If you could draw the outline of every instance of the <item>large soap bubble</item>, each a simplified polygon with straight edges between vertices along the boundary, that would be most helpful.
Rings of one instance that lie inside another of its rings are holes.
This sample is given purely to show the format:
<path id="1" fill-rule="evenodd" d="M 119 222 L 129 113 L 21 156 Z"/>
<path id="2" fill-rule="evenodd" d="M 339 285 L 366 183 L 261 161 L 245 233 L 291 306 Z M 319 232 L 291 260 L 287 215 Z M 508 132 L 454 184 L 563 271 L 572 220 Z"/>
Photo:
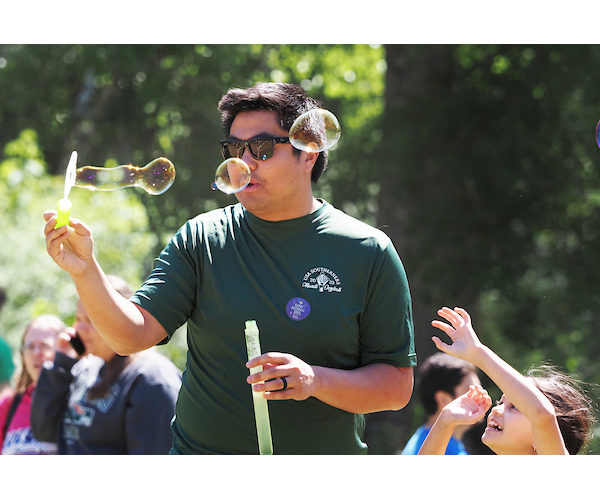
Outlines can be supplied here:
<path id="1" fill-rule="evenodd" d="M 327 110 L 319 108 L 309 111 L 299 116 L 292 125 L 289 134 L 292 145 L 298 149 L 309 152 L 320 152 L 331 148 L 339 139 L 341 135 L 341 129 L 338 121 L 334 114 Z"/>
<path id="2" fill-rule="evenodd" d="M 250 183 L 251 177 L 251 172 L 246 162 L 238 158 L 229 158 L 220 164 L 215 173 L 215 181 L 212 186 L 212 190 L 218 189 L 227 194 L 233 194 L 243 190 Z"/>

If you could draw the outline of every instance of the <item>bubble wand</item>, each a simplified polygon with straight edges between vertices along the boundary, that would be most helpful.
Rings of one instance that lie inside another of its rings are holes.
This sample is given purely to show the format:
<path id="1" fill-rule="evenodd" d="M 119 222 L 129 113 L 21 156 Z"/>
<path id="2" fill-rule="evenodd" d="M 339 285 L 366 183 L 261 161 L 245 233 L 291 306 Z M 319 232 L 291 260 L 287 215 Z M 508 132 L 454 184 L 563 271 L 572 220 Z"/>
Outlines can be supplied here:
<path id="1" fill-rule="evenodd" d="M 73 151 L 72 153 L 66 169 L 64 192 L 64 197 L 58 201 L 58 211 L 56 228 L 67 225 L 70 219 L 70 213 L 72 205 L 71 201 L 68 198 L 71 188 L 75 184 L 76 170 L 77 152 Z"/>
<path id="2" fill-rule="evenodd" d="M 258 441 L 260 455 L 273 455 L 273 450 L 267 400 L 266 400 L 261 392 L 256 392 L 252 390 Z M 252 359 L 260 355 L 261 351 L 259 339 L 259 331 L 255 320 L 250 320 L 245 322 L 245 334 L 248 356 L 248 360 Z M 263 370 L 262 366 L 250 368 L 250 374 L 254 374 Z"/>
<path id="3" fill-rule="evenodd" d="M 112 168 L 89 166 L 76 168 L 77 152 L 73 151 L 67 167 L 65 179 L 64 197 L 58 203 L 58 212 L 56 228 L 66 225 L 69 221 L 72 204 L 68 197 L 70 190 L 74 186 L 90 190 L 109 191 L 130 187 L 140 187 L 150 194 L 155 195 L 160 195 L 169 189 L 175 180 L 175 168 L 171 161 L 166 158 L 161 157 L 154 160 L 143 167 L 139 167 L 131 165 L 123 165 Z"/>

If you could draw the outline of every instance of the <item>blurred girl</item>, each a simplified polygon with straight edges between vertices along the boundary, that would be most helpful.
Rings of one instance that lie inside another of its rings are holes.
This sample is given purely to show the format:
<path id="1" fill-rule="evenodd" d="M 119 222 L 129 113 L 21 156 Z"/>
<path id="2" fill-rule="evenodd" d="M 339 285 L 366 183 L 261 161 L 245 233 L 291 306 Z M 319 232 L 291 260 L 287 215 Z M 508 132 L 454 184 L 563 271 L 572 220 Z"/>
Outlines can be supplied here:
<path id="1" fill-rule="evenodd" d="M 450 309 L 445 307 L 437 312 L 450 323 L 435 320 L 431 324 L 444 332 L 452 339 L 452 344 L 446 344 L 437 337 L 431 338 L 439 350 L 471 362 L 489 376 L 504 393 L 498 404 L 490 413 L 482 442 L 497 454 L 562 455 L 577 454 L 588 441 L 594 420 L 594 416 L 591 402 L 581 389 L 568 377 L 550 368 L 542 369 L 537 376 L 524 377 L 499 357 L 490 349 L 481 343 L 472 327 L 470 315 L 462 308 Z M 473 423 L 480 419 L 491 406 L 491 398 L 480 386 L 471 386 L 468 392 L 447 405 L 442 411 L 418 454 L 443 454 L 454 427 L 460 424 Z"/>
<path id="2" fill-rule="evenodd" d="M 0 403 L 0 435 L 2 455 L 29 454 L 55 454 L 57 449 L 56 444 L 38 441 L 33 437 L 30 424 L 30 414 L 32 399 L 32 395 L 41 372 L 43 363 L 54 359 L 57 335 L 65 331 L 66 326 L 58 317 L 51 315 L 42 315 L 30 322 L 25 331 L 20 348 L 21 358 L 21 369 L 18 375 L 16 391 L 5 397 Z"/>

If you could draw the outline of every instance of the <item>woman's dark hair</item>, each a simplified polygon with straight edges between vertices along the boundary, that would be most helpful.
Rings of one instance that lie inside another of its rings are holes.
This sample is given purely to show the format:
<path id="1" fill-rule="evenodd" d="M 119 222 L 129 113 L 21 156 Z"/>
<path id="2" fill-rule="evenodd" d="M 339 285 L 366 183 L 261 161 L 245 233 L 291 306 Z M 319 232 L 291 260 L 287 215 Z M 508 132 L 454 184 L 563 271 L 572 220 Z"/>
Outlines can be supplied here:
<path id="1" fill-rule="evenodd" d="M 88 389 L 86 397 L 91 400 L 103 397 L 107 394 L 111 387 L 116 382 L 123 371 L 134 358 L 134 356 L 121 356 L 116 353 L 104 366 L 104 372 L 101 378 L 97 381 L 95 385 Z M 107 278 L 115 290 L 126 298 L 132 297 L 134 291 L 130 285 L 124 280 L 116 276 L 108 275 Z"/>
<path id="2" fill-rule="evenodd" d="M 532 380 L 534 384 L 548 399 L 554 407 L 556 418 L 569 454 L 574 455 L 580 452 L 586 445 L 591 438 L 593 425 L 596 420 L 592 401 L 587 395 L 580 382 L 561 372 L 553 366 L 547 364 L 529 370 L 526 375 Z"/>
<path id="3" fill-rule="evenodd" d="M 441 391 L 448 393 L 454 398 L 456 397 L 455 391 L 456 387 L 460 385 L 465 377 L 472 373 L 476 373 L 476 369 L 474 365 L 466 361 L 454 357 L 444 353 L 436 353 L 425 360 L 425 361 L 418 371 L 417 378 L 417 386 L 424 409 L 428 416 L 433 415 L 438 411 L 437 404 L 435 397 L 436 392 Z"/>
<path id="4" fill-rule="evenodd" d="M 231 126 L 236 115 L 244 111 L 267 110 L 275 112 L 278 116 L 280 128 L 289 131 L 294 121 L 302 114 L 312 109 L 317 109 L 321 107 L 320 103 L 309 95 L 300 87 L 294 84 L 274 82 L 267 83 L 259 83 L 247 89 L 235 88 L 230 89 L 221 99 L 218 104 L 218 108 L 221 113 L 222 124 L 225 135 L 229 138 Z M 327 167 L 328 150 L 320 152 L 313 167 L 311 179 L 315 184 Z M 294 148 L 294 154 L 300 155 L 301 151 Z"/>

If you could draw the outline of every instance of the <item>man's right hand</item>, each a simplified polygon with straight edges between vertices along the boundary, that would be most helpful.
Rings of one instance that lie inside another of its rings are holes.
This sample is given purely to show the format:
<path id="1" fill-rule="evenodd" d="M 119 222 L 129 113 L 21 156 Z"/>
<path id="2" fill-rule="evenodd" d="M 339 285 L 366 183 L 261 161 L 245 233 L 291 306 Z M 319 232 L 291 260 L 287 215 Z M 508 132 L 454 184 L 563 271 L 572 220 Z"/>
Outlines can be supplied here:
<path id="1" fill-rule="evenodd" d="M 79 220 L 71 218 L 69 224 L 55 229 L 57 218 L 57 212 L 53 210 L 49 210 L 44 213 L 44 217 L 46 221 L 45 232 L 47 251 L 51 258 L 65 271 L 71 275 L 75 275 L 83 273 L 87 268 L 89 263 L 93 260 L 93 240 L 90 228 Z"/>

